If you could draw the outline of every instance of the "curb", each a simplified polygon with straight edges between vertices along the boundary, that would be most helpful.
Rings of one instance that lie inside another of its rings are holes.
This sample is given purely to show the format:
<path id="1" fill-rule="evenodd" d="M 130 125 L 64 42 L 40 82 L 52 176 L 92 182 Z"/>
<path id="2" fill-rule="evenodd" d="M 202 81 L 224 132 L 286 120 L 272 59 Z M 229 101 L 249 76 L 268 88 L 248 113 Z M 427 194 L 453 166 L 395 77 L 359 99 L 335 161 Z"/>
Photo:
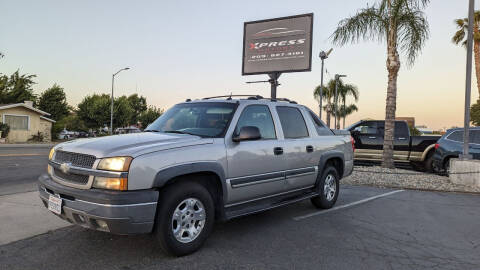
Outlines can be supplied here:
<path id="1" fill-rule="evenodd" d="M 0 148 L 27 148 L 31 147 L 36 148 L 50 148 L 56 145 L 56 143 L 46 143 L 44 144 L 0 144 Z"/>

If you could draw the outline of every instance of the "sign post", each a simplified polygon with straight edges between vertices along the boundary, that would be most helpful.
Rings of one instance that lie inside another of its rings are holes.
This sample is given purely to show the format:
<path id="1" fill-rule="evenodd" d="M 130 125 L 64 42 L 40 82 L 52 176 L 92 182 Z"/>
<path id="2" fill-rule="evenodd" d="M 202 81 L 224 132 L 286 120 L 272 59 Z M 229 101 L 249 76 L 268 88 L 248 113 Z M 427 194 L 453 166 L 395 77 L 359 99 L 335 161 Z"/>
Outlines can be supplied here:
<path id="1" fill-rule="evenodd" d="M 312 38 L 313 18 L 313 13 L 265 20 L 246 22 L 244 24 L 243 50 L 242 71 L 242 75 L 247 75 L 268 74 L 270 79 L 268 81 L 271 85 L 271 98 L 276 99 L 277 86 L 279 86 L 278 79 L 282 73 L 311 71 Z"/>

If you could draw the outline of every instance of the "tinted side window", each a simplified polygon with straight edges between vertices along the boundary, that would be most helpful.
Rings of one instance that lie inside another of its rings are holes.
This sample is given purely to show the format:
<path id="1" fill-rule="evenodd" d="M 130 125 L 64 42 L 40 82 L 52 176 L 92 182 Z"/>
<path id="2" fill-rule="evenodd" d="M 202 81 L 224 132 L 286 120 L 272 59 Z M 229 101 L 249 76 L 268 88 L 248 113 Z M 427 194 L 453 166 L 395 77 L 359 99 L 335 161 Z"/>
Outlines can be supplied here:
<path id="1" fill-rule="evenodd" d="M 402 138 L 407 138 L 409 134 L 408 125 L 404 122 L 395 122 L 395 131 L 394 129 L 395 136 L 393 137 L 397 138 L 404 137 Z"/>
<path id="2" fill-rule="evenodd" d="M 470 138 L 472 143 L 479 144 L 480 144 L 480 130 L 474 130 L 470 133 L 471 138 Z"/>
<path id="3" fill-rule="evenodd" d="M 310 115 L 316 129 L 318 135 L 332 135 L 332 133 L 330 129 L 326 127 L 324 123 L 320 120 L 318 116 L 310 110 L 308 110 L 309 114 Z"/>
<path id="4" fill-rule="evenodd" d="M 297 108 L 291 107 L 284 107 L 280 106 L 276 108 L 281 123 L 285 138 L 301 138 L 309 136 L 305 121 L 301 113 Z"/>
<path id="5" fill-rule="evenodd" d="M 250 105 L 245 108 L 242 113 L 239 119 L 235 130 L 235 134 L 238 134 L 241 128 L 245 126 L 254 126 L 258 128 L 263 139 L 276 139 L 275 129 L 272 117 L 268 106 L 262 105 Z"/>
<path id="6" fill-rule="evenodd" d="M 355 131 L 359 132 L 359 133 L 364 135 L 371 134 L 369 135 L 377 134 L 377 123 L 373 121 L 367 121 L 369 122 L 364 122 L 355 127 L 354 130 Z"/>
<path id="7" fill-rule="evenodd" d="M 448 135 L 447 139 L 454 141 L 461 142 L 463 142 L 463 131 L 455 131 L 453 132 L 449 135 Z"/>

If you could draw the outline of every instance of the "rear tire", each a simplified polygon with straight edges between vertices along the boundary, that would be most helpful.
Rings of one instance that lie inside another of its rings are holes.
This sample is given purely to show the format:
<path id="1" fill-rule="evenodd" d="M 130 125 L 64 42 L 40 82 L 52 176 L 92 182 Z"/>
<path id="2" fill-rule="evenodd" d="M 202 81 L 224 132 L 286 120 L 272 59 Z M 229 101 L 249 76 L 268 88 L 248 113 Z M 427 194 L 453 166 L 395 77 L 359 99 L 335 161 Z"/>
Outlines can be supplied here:
<path id="1" fill-rule="evenodd" d="M 339 186 L 339 182 L 340 178 L 336 168 L 329 164 L 324 170 L 319 181 L 318 182 L 317 189 L 319 196 L 312 198 L 311 201 L 314 206 L 321 209 L 327 209 L 332 208 L 335 204 L 338 197 L 340 187 Z"/>
<path id="2" fill-rule="evenodd" d="M 183 256 L 193 253 L 201 247 L 213 229 L 215 214 L 214 203 L 211 195 L 205 187 L 195 182 L 187 181 L 174 184 L 165 188 L 160 192 L 155 225 L 154 234 L 163 250 L 168 253 L 175 256 Z"/>

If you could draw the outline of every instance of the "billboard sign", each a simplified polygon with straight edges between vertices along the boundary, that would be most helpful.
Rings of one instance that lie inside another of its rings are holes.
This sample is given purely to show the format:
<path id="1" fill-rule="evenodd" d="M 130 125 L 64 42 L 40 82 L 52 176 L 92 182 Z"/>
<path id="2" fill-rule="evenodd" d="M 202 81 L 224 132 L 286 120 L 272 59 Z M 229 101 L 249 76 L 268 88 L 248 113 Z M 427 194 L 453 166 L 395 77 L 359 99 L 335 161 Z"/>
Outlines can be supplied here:
<path id="1" fill-rule="evenodd" d="M 306 14 L 244 23 L 243 52 L 242 75 L 262 74 L 292 72 L 311 71 L 313 13 Z"/>

